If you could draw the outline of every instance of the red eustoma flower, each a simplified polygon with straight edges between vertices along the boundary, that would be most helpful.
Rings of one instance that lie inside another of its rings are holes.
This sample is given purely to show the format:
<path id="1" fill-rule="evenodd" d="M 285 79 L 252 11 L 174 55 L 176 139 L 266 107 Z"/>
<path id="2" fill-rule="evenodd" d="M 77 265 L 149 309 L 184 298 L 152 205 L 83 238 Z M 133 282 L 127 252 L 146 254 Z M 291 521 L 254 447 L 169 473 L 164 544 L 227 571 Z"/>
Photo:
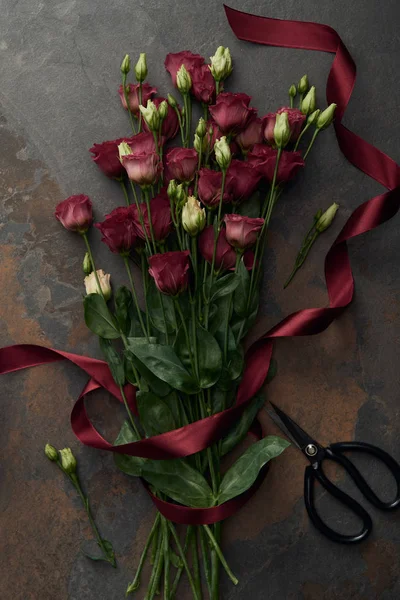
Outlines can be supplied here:
<path id="1" fill-rule="evenodd" d="M 171 139 L 176 136 L 179 128 L 179 124 L 178 117 L 174 109 L 168 104 L 168 110 L 166 118 L 163 120 L 161 130 L 161 135 L 165 140 Z M 167 100 L 162 97 L 153 98 L 153 102 L 157 108 L 158 108 L 162 101 Z M 149 130 L 147 123 L 143 120 L 143 127 L 146 131 L 150 131 Z"/>
<path id="2" fill-rule="evenodd" d="M 239 146 L 244 154 L 248 152 L 248 151 L 252 149 L 255 144 L 263 142 L 263 134 L 262 119 L 258 118 L 252 118 L 246 128 L 237 135 L 235 141 Z"/>
<path id="3" fill-rule="evenodd" d="M 55 213 L 56 218 L 66 229 L 74 232 L 85 233 L 90 226 L 93 220 L 92 203 L 88 196 L 82 194 L 71 196 L 57 205 Z"/>
<path id="4" fill-rule="evenodd" d="M 138 234 L 131 207 L 118 207 L 105 217 L 105 220 L 101 223 L 96 223 L 95 227 L 99 229 L 102 234 L 102 240 L 112 252 L 127 255 L 138 239 Z"/>
<path id="5" fill-rule="evenodd" d="M 223 269 L 228 270 L 235 266 L 236 260 L 236 254 L 234 249 L 228 242 L 226 238 L 226 232 L 225 228 L 222 228 L 219 233 L 216 250 L 215 263 L 215 269 Z M 210 225 L 203 230 L 199 237 L 199 250 L 203 257 L 208 263 L 212 264 L 215 235 L 213 226 Z"/>
<path id="6" fill-rule="evenodd" d="M 149 132 L 143 132 L 133 136 L 127 140 L 127 142 L 132 150 L 132 154 L 154 153 L 156 150 L 154 138 L 153 134 Z"/>
<path id="7" fill-rule="evenodd" d="M 191 70 L 190 73 L 192 81 L 192 86 L 191 91 L 196 100 L 202 103 L 209 104 L 214 101 L 216 89 L 215 86 L 215 81 L 208 66 L 204 64 Z"/>
<path id="8" fill-rule="evenodd" d="M 189 280 L 189 261 L 190 251 L 174 251 L 161 254 L 154 254 L 148 258 L 150 275 L 154 278 L 155 283 L 160 292 L 172 296 L 176 296 L 186 290 Z"/>
<path id="9" fill-rule="evenodd" d="M 154 236 L 156 241 L 164 241 L 172 229 L 172 221 L 169 198 L 165 190 L 150 201 L 150 210 Z M 138 209 L 136 205 L 131 205 L 132 212 L 138 234 L 141 239 L 146 239 L 146 236 L 141 225 Z M 140 206 L 142 217 L 148 238 L 151 239 L 151 230 L 147 207 L 143 202 Z"/>
<path id="10" fill-rule="evenodd" d="M 257 166 L 262 176 L 270 182 L 272 182 L 274 173 L 277 155 L 277 150 L 265 145 L 257 144 L 248 155 L 248 162 Z M 305 163 L 300 152 L 283 151 L 280 158 L 276 180 L 276 183 L 283 183 L 288 181 L 294 177 L 300 168 L 304 167 Z"/>
<path id="11" fill-rule="evenodd" d="M 126 87 L 130 89 L 127 93 L 128 102 L 131 113 L 137 116 L 139 115 L 139 83 L 135 84 L 128 84 Z M 157 88 L 152 86 L 147 83 L 142 83 L 142 100 L 141 105 L 146 106 L 148 100 L 153 98 L 153 97 L 157 92 Z M 123 107 L 127 110 L 127 105 L 122 85 L 120 85 L 118 91 Z"/>
<path id="12" fill-rule="evenodd" d="M 212 117 L 223 134 L 235 134 L 245 129 L 251 120 L 258 114 L 255 108 L 249 108 L 251 97 L 243 93 L 222 93 L 219 94 L 215 105 L 210 106 L 209 110 Z"/>
<path id="13" fill-rule="evenodd" d="M 122 157 L 121 161 L 128 174 L 129 179 L 140 186 L 147 187 L 156 183 L 162 171 L 162 165 L 158 155 L 156 152 L 130 154 Z"/>
<path id="14" fill-rule="evenodd" d="M 126 137 L 100 143 L 101 144 L 95 144 L 88 150 L 93 154 L 92 159 L 105 175 L 111 178 L 119 179 L 124 175 L 125 170 L 119 159 L 118 145 L 123 142 L 126 142 L 131 145 L 134 137 Z"/>
<path id="15" fill-rule="evenodd" d="M 178 180 L 178 181 L 187 183 L 193 180 L 198 164 L 198 154 L 196 150 L 192 148 L 183 148 L 179 147 L 177 148 L 173 148 L 168 151 L 166 157 L 167 180 L 174 179 Z"/>
<path id="16" fill-rule="evenodd" d="M 198 196 L 202 203 L 209 208 L 212 209 L 217 207 L 220 201 L 222 184 L 222 171 L 216 171 L 206 168 L 199 169 L 198 190 Z M 224 187 L 223 202 L 226 203 L 231 201 L 231 196 L 227 186 Z"/>
<path id="17" fill-rule="evenodd" d="M 232 160 L 227 172 L 226 181 L 226 187 L 227 191 L 230 195 L 232 202 L 238 203 L 250 197 L 256 189 L 262 177 L 259 169 L 257 165 L 251 162 L 236 160 Z"/>
<path id="18" fill-rule="evenodd" d="M 276 115 L 286 112 L 288 116 L 289 125 L 291 132 L 290 142 L 296 142 L 302 130 L 302 127 L 306 117 L 298 108 L 281 107 L 276 113 L 268 113 L 263 119 L 263 133 L 266 140 L 269 144 L 273 145 L 275 144 L 274 135 L 274 130 L 276 119 Z"/>
<path id="19" fill-rule="evenodd" d="M 226 238 L 229 244 L 235 248 L 242 250 L 244 250 L 252 246 L 256 243 L 258 235 L 264 223 L 264 219 L 260 218 L 252 218 L 236 214 L 226 214 L 224 218 L 226 229 Z"/>
<path id="20" fill-rule="evenodd" d="M 176 86 L 177 72 L 183 64 L 192 77 L 194 71 L 201 68 L 205 62 L 204 58 L 200 55 L 191 53 L 190 51 L 182 51 L 177 53 L 171 53 L 167 54 L 164 64 L 166 69 L 170 74 L 172 78 L 174 86 Z"/>

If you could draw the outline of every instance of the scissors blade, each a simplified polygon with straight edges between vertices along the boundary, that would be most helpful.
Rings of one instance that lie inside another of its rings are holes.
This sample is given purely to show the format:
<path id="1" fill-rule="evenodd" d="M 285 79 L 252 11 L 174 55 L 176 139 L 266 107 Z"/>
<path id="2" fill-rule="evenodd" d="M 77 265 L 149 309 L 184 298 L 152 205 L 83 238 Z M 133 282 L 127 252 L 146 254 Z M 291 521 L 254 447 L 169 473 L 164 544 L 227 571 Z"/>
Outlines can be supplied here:
<path id="1" fill-rule="evenodd" d="M 274 404 L 271 402 L 271 406 L 273 407 L 273 411 L 268 411 L 272 419 L 298 448 L 304 452 L 308 445 L 313 445 L 318 448 L 322 448 L 319 444 L 285 413 Z"/>

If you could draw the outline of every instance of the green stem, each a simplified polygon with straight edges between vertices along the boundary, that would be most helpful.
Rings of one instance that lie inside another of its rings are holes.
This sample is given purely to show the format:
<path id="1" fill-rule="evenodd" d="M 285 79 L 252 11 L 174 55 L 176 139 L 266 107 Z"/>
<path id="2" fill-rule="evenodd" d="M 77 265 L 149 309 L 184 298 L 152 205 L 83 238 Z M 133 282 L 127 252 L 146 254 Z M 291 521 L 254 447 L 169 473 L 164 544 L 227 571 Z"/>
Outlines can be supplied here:
<path id="1" fill-rule="evenodd" d="M 190 360 L 194 376 L 196 374 L 196 368 L 195 364 L 188 331 L 184 315 L 180 306 L 178 298 L 174 298 L 174 304 L 176 308 L 180 318 L 183 329 L 188 350 Z"/>
<path id="2" fill-rule="evenodd" d="M 95 277 L 99 293 L 103 298 L 105 302 L 106 302 L 100 282 L 96 268 L 91 249 L 88 239 L 87 234 L 83 232 L 82 236 L 84 240 L 93 270 Z"/>
<path id="3" fill-rule="evenodd" d="M 138 94 L 139 106 L 142 105 L 142 82 L 140 82 L 139 85 L 139 92 Z M 142 130 L 142 114 L 140 110 L 139 111 L 139 119 L 138 132 L 140 133 Z"/>
<path id="4" fill-rule="evenodd" d="M 162 518 L 163 536 L 163 542 L 164 564 L 164 600 L 169 600 L 170 596 L 170 565 L 169 542 L 169 532 L 167 522 L 165 518 Z"/>
<path id="5" fill-rule="evenodd" d="M 148 294 L 148 281 L 149 283 L 148 276 L 149 276 L 147 267 L 146 262 L 146 258 L 144 252 L 141 252 L 141 266 L 143 286 L 145 306 L 147 335 L 150 336 L 151 335 L 150 316 L 149 317 L 148 300 L 147 296 Z"/>
<path id="6" fill-rule="evenodd" d="M 294 267 L 289 277 L 284 285 L 284 290 L 288 286 L 294 277 L 297 272 L 301 267 L 305 261 L 312 246 L 316 240 L 319 234 L 320 233 L 316 232 L 308 240 L 306 237 L 306 242 L 300 250 L 296 259 Z"/>
<path id="7" fill-rule="evenodd" d="M 185 571 L 186 571 L 190 586 L 195 600 L 202 600 L 199 596 L 191 573 L 184 553 L 179 539 L 177 533 L 172 525 L 168 520 L 168 525 L 169 527 L 177 547 L 180 556 L 184 566 Z"/>
<path id="8" fill-rule="evenodd" d="M 310 127 L 310 123 L 307 123 L 303 130 L 301 132 L 296 142 L 294 149 L 294 151 L 296 151 L 302 138 L 305 133 L 309 128 Z"/>
<path id="9" fill-rule="evenodd" d="M 198 154 L 198 164 L 195 179 L 194 196 L 197 197 L 198 181 L 199 175 L 199 171 L 201 167 L 202 157 L 202 144 L 200 147 L 200 150 Z M 201 140 L 201 145 L 203 142 L 203 140 Z"/>
<path id="10" fill-rule="evenodd" d="M 181 115 L 178 107 L 175 107 L 174 109 L 177 115 L 180 129 L 181 139 L 182 146 L 185 146 L 185 136 L 183 124 Z"/>
<path id="11" fill-rule="evenodd" d="M 136 129 L 133 118 L 130 108 L 129 104 L 129 100 L 127 88 L 126 83 L 126 75 L 124 74 L 122 78 L 122 83 L 125 101 L 127 106 L 127 110 L 129 115 L 130 122 L 133 134 L 136 134 Z"/>
<path id="12" fill-rule="evenodd" d="M 140 585 L 140 578 L 147 554 L 151 544 L 154 535 L 159 525 L 161 515 L 157 512 L 156 518 L 153 525 L 140 558 L 139 564 L 134 578 L 132 582 L 128 586 L 126 591 L 126 595 L 130 594 L 138 589 Z"/>
<path id="13" fill-rule="evenodd" d="M 207 586 L 210 598 L 211 598 L 211 572 L 208 554 L 208 547 L 207 549 L 208 542 L 208 538 L 206 533 L 202 527 L 198 527 L 198 531 L 200 540 L 201 551 L 202 555 L 203 565 Z"/>
<path id="14" fill-rule="evenodd" d="M 293 98 L 290 94 L 289 99 L 290 97 L 290 108 L 293 108 Z"/>
<path id="15" fill-rule="evenodd" d="M 224 569 L 234 585 L 238 585 L 238 580 L 233 573 L 230 568 L 226 561 L 225 557 L 224 557 L 220 548 L 209 526 L 207 525 L 203 525 L 203 529 L 204 528 L 210 540 L 211 544 L 217 555 Z"/>
<path id="16" fill-rule="evenodd" d="M 219 93 L 220 81 L 217 81 L 215 82 L 216 86 L 216 95 L 217 97 Z"/>
<path id="17" fill-rule="evenodd" d="M 150 256 L 152 254 L 149 237 L 148 238 L 147 230 L 145 226 L 142 210 L 140 205 L 135 187 L 131 179 L 130 182 L 131 187 L 134 197 L 135 202 L 138 212 L 139 221 L 145 238 L 146 246 L 147 250 Z"/>
<path id="18" fill-rule="evenodd" d="M 141 439 L 141 436 L 137 428 L 131 411 L 128 404 L 123 388 L 123 386 L 120 386 L 120 392 L 123 399 L 124 405 L 130 420 L 133 429 L 136 435 L 139 440 Z"/>
<path id="19" fill-rule="evenodd" d="M 202 108 L 203 106 L 203 117 L 206 124 L 208 120 L 208 105 L 204 103 L 203 102 Z"/>
<path id="20" fill-rule="evenodd" d="M 130 267 L 128 258 L 127 256 L 123 256 L 124 261 L 126 269 L 130 283 L 133 298 L 138 317 L 143 334 L 146 338 L 147 342 L 150 341 L 148 335 L 142 316 L 137 296 L 133 279 Z"/>
<path id="21" fill-rule="evenodd" d="M 314 143 L 316 138 L 320 131 L 320 129 L 315 129 L 314 133 L 312 137 L 309 145 L 303 157 L 304 161 L 306 159 Z"/>
<path id="22" fill-rule="evenodd" d="M 126 186 L 124 180 L 121 178 L 119 181 L 121 187 L 123 192 L 126 204 L 129 208 L 130 205 L 130 202 Z"/>
<path id="23" fill-rule="evenodd" d="M 197 540 L 195 532 L 192 538 L 192 561 L 194 576 L 194 581 L 199 598 L 203 598 L 202 591 L 201 580 L 199 564 L 199 560 Z"/>
<path id="24" fill-rule="evenodd" d="M 163 562 L 164 558 L 163 551 L 163 537 L 161 532 L 161 542 L 158 546 L 152 571 L 146 595 L 144 600 L 152 600 L 156 594 L 159 580 L 161 575 Z"/>
<path id="25" fill-rule="evenodd" d="M 154 253 L 157 253 L 157 248 L 156 243 L 153 226 L 151 210 L 150 199 L 149 193 L 148 189 L 143 189 L 143 191 L 147 208 L 148 219 L 149 223 L 150 233 L 154 251 Z"/>
<path id="26" fill-rule="evenodd" d="M 183 562 L 181 567 L 179 567 L 176 574 L 171 591 L 170 598 L 172 600 L 174 599 L 179 583 L 181 577 L 184 569 Z M 187 554 L 192 535 L 194 534 L 194 526 L 188 526 L 186 533 L 183 551 L 185 555 Z"/>

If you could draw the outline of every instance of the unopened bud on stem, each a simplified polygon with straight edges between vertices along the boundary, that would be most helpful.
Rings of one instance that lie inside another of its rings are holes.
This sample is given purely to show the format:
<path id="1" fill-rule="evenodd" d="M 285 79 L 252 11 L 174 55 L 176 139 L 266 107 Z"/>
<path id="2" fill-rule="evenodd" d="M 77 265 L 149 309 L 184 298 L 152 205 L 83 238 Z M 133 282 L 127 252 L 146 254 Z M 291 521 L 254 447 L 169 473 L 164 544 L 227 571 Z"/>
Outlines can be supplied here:
<path id="1" fill-rule="evenodd" d="M 288 118 L 288 113 L 284 112 L 276 115 L 276 120 L 274 128 L 274 138 L 276 146 L 281 149 L 285 148 L 289 141 L 291 136 L 291 131 Z"/>
<path id="2" fill-rule="evenodd" d="M 146 79 L 148 71 L 147 69 L 146 54 L 144 53 L 140 53 L 139 59 L 135 66 L 135 74 L 137 82 L 141 83 Z"/>
<path id="3" fill-rule="evenodd" d="M 337 106 L 334 102 L 331 105 L 322 112 L 320 114 L 318 118 L 316 123 L 316 127 L 321 130 L 322 130 L 328 127 L 332 122 L 334 118 L 334 114 Z"/>
<path id="4" fill-rule="evenodd" d="M 309 90 L 306 95 L 302 101 L 301 106 L 301 112 L 306 115 L 308 115 L 314 112 L 316 108 L 316 90 L 315 86 L 312 86 Z"/>
<path id="5" fill-rule="evenodd" d="M 295 97 L 297 94 L 297 90 L 295 85 L 293 84 L 292 84 L 289 89 L 288 93 L 290 98 L 295 98 Z"/>
<path id="6" fill-rule="evenodd" d="M 90 253 L 86 252 L 83 261 L 82 266 L 83 270 L 86 275 L 89 275 L 92 271 L 93 270 L 92 265 L 89 254 Z"/>
<path id="7" fill-rule="evenodd" d="M 192 85 L 192 81 L 189 73 L 183 63 L 177 72 L 176 83 L 177 81 L 177 87 L 181 94 L 186 94 L 189 92 Z"/>
<path id="8" fill-rule="evenodd" d="M 120 69 L 122 74 L 126 76 L 130 71 L 130 56 L 127 54 L 126 54 L 121 64 L 121 65 Z"/>
<path id="9" fill-rule="evenodd" d="M 48 459 L 54 462 L 56 462 L 58 459 L 58 452 L 55 447 L 49 444 L 46 444 L 45 449 L 45 453 Z"/>
<path id="10" fill-rule="evenodd" d="M 160 121 L 161 123 L 167 117 L 168 111 L 168 105 L 167 101 L 163 100 L 160 104 L 158 108 L 158 113 Z"/>
<path id="11" fill-rule="evenodd" d="M 318 233 L 321 233 L 327 229 L 331 224 L 338 210 L 339 206 L 337 203 L 334 203 L 321 215 L 316 223 L 315 228 Z"/>
<path id="12" fill-rule="evenodd" d="M 184 229 L 190 236 L 194 237 L 198 235 L 204 228 L 206 223 L 206 218 L 205 209 L 200 207 L 200 202 L 193 196 L 189 196 L 185 204 L 182 209 L 182 224 Z"/>
<path id="13" fill-rule="evenodd" d="M 158 132 L 159 126 L 159 116 L 156 105 L 150 100 L 148 100 L 146 107 L 140 105 L 139 108 L 142 114 L 143 118 L 147 124 L 150 130 L 153 131 Z"/>
<path id="14" fill-rule="evenodd" d="M 173 108 L 177 108 L 178 104 L 175 98 L 169 93 L 168 92 L 167 98 L 169 105 Z"/>
<path id="15" fill-rule="evenodd" d="M 210 57 L 211 63 L 210 70 L 215 80 L 219 82 L 224 80 L 231 74 L 233 69 L 232 64 L 232 60 L 231 55 L 229 49 L 222 46 L 219 46 L 215 52 L 214 56 Z"/>
<path id="16" fill-rule="evenodd" d="M 77 466 L 77 462 L 70 448 L 65 448 L 60 451 L 61 463 L 62 467 L 66 473 L 71 474 L 75 474 Z"/>
<path id="17" fill-rule="evenodd" d="M 308 76 L 306 75 L 304 75 L 300 80 L 298 84 L 297 90 L 299 94 L 305 94 L 309 88 Z"/>
<path id="18" fill-rule="evenodd" d="M 312 125 L 312 124 L 316 124 L 318 118 L 321 112 L 320 109 L 317 109 L 308 116 L 307 120 L 307 124 Z"/>
<path id="19" fill-rule="evenodd" d="M 197 126 L 195 132 L 200 138 L 203 138 L 206 134 L 207 129 L 206 128 L 206 124 L 204 119 L 202 118 L 200 118 Z"/>
<path id="20" fill-rule="evenodd" d="M 219 140 L 216 141 L 214 145 L 214 149 L 216 160 L 218 164 L 222 171 L 226 171 L 230 165 L 231 159 L 231 153 L 229 145 L 226 140 L 226 136 L 222 136 Z"/>

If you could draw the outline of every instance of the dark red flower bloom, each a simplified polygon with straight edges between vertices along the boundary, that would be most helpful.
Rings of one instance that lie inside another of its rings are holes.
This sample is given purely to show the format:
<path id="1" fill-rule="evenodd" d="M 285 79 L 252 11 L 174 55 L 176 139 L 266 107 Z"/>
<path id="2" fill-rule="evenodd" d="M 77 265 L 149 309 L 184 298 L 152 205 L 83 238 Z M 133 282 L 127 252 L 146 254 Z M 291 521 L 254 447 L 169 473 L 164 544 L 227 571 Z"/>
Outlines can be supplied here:
<path id="1" fill-rule="evenodd" d="M 251 97 L 243 93 L 220 93 L 217 98 L 216 104 L 208 108 L 213 119 L 217 124 L 223 134 L 236 134 L 247 127 L 249 123 L 257 114 L 257 110 L 253 108 L 249 108 Z"/>
<path id="2" fill-rule="evenodd" d="M 185 148 L 177 147 L 169 149 L 166 156 L 167 180 L 174 179 L 178 180 L 178 181 L 187 183 L 193 180 L 198 164 L 198 154 L 196 150 L 192 148 Z"/>
<path id="3" fill-rule="evenodd" d="M 166 139 L 161 142 L 174 138 L 177 133 L 179 128 L 179 124 L 178 117 L 174 109 L 168 104 L 168 112 L 166 117 L 163 121 L 161 131 L 161 136 Z M 167 100 L 162 97 L 153 98 L 153 102 L 158 109 L 158 107 L 162 101 Z M 143 121 L 143 128 L 147 131 L 149 131 L 148 127 L 145 121 Z"/>
<path id="4" fill-rule="evenodd" d="M 89 151 L 93 154 L 92 159 L 106 176 L 117 179 L 123 176 L 125 172 L 124 167 L 120 164 L 118 146 L 122 142 L 126 142 L 131 145 L 133 138 L 131 137 L 126 137 L 100 143 L 101 144 L 94 144 Z"/>
<path id="5" fill-rule="evenodd" d="M 127 91 L 128 102 L 131 113 L 137 116 L 139 115 L 139 83 L 135 84 L 129 84 L 125 87 L 129 88 L 129 91 Z M 142 83 L 142 100 L 141 105 L 146 106 L 148 100 L 153 98 L 153 97 L 157 92 L 157 88 L 154 87 L 147 83 Z M 127 105 L 122 85 L 120 85 L 118 91 L 123 107 L 127 110 Z"/>
<path id="6" fill-rule="evenodd" d="M 101 231 L 102 235 L 102 240 L 109 248 L 112 252 L 122 254 L 128 254 L 131 249 L 135 244 L 138 238 L 138 233 L 132 211 L 132 207 L 118 207 L 105 217 L 105 220 L 101 223 L 96 223 L 95 227 Z"/>
<path id="7" fill-rule="evenodd" d="M 204 64 L 203 65 L 195 68 L 190 71 L 192 82 L 191 92 L 197 101 L 207 104 L 209 104 L 215 100 L 215 81 L 208 66 Z"/>
<path id="8" fill-rule="evenodd" d="M 226 239 L 230 245 L 241 250 L 244 250 L 252 246 L 256 243 L 258 235 L 264 223 L 264 218 L 252 218 L 236 214 L 226 214 L 224 218 L 226 229 Z"/>
<path id="9" fill-rule="evenodd" d="M 202 203 L 209 208 L 216 208 L 220 201 L 222 182 L 222 171 L 216 171 L 206 168 L 199 169 L 198 190 L 198 196 Z M 229 189 L 225 186 L 223 197 L 223 202 L 226 203 L 231 201 L 231 197 Z"/>
<path id="10" fill-rule="evenodd" d="M 262 177 L 258 166 L 253 163 L 246 161 L 235 160 L 232 160 L 227 172 L 226 181 L 226 185 L 227 191 L 230 195 L 233 202 L 237 203 L 250 197 L 256 189 Z"/>
<path id="11" fill-rule="evenodd" d="M 252 164 L 256 165 L 263 177 L 272 183 L 277 155 L 277 150 L 265 145 L 257 144 L 248 155 L 248 162 Z M 300 152 L 283 151 L 280 159 L 276 181 L 277 183 L 286 182 L 293 178 L 299 169 L 305 166 L 305 163 Z"/>
<path id="12" fill-rule="evenodd" d="M 187 288 L 189 279 L 189 259 L 190 251 L 174 251 L 161 254 L 155 254 L 149 257 L 148 260 L 150 266 L 149 271 L 150 275 L 154 278 L 155 283 L 158 289 L 163 293 L 172 296 L 176 296 L 182 292 Z"/>
<path id="13" fill-rule="evenodd" d="M 68 230 L 81 233 L 86 232 L 90 226 L 93 220 L 92 207 L 92 203 L 88 196 L 81 194 L 79 195 L 71 196 L 57 205 L 55 213 L 56 219 Z"/>
<path id="14" fill-rule="evenodd" d="M 306 117 L 298 108 L 281 107 L 276 113 L 269 113 L 262 119 L 263 123 L 263 133 L 266 140 L 269 144 L 273 145 L 275 144 L 274 135 L 274 130 L 276 119 L 276 115 L 285 112 L 288 114 L 289 125 L 291 130 L 291 136 L 290 141 L 295 142 L 298 138 L 301 132 L 303 124 L 306 118 Z"/>
<path id="15" fill-rule="evenodd" d="M 149 132 L 143 132 L 133 136 L 128 140 L 126 140 L 128 144 L 132 150 L 132 154 L 154 153 L 156 150 L 154 138 L 153 134 Z"/>
<path id="16" fill-rule="evenodd" d="M 245 153 L 253 148 L 254 145 L 258 143 L 262 143 L 263 139 L 263 134 L 262 119 L 258 118 L 252 118 L 245 129 L 239 133 L 235 139 L 235 141 L 240 147 L 243 153 Z"/>
<path id="17" fill-rule="evenodd" d="M 170 74 L 172 78 L 174 84 L 176 87 L 176 82 L 177 72 L 183 64 L 187 70 L 192 77 L 195 70 L 200 69 L 205 62 L 204 58 L 200 55 L 191 53 L 190 51 L 182 51 L 177 53 L 171 53 L 167 54 L 164 64 L 166 69 Z"/>
<path id="18" fill-rule="evenodd" d="M 150 210 L 154 236 L 156 241 L 164 241 L 172 229 L 172 220 L 169 199 L 165 189 L 150 201 Z M 147 207 L 145 203 L 141 203 L 140 208 L 148 239 L 151 239 L 151 233 L 150 224 Z M 146 239 L 146 236 L 141 225 L 138 210 L 136 204 L 131 207 L 138 234 L 142 239 Z"/>
<path id="19" fill-rule="evenodd" d="M 221 269 L 228 270 L 234 267 L 236 262 L 236 253 L 233 247 L 228 242 L 226 238 L 226 232 L 225 228 L 222 228 L 219 234 L 217 244 L 215 262 L 215 269 Z M 210 225 L 203 230 L 199 237 L 199 250 L 203 257 L 208 263 L 212 264 L 215 237 L 214 233 L 214 229 L 212 225 Z"/>
<path id="20" fill-rule="evenodd" d="M 139 154 L 131 154 L 122 157 L 121 161 L 128 174 L 129 179 L 135 183 L 143 187 L 152 185 L 157 182 L 162 171 L 162 164 L 157 153 L 155 152 L 150 152 L 148 153 L 144 152 Z"/>

